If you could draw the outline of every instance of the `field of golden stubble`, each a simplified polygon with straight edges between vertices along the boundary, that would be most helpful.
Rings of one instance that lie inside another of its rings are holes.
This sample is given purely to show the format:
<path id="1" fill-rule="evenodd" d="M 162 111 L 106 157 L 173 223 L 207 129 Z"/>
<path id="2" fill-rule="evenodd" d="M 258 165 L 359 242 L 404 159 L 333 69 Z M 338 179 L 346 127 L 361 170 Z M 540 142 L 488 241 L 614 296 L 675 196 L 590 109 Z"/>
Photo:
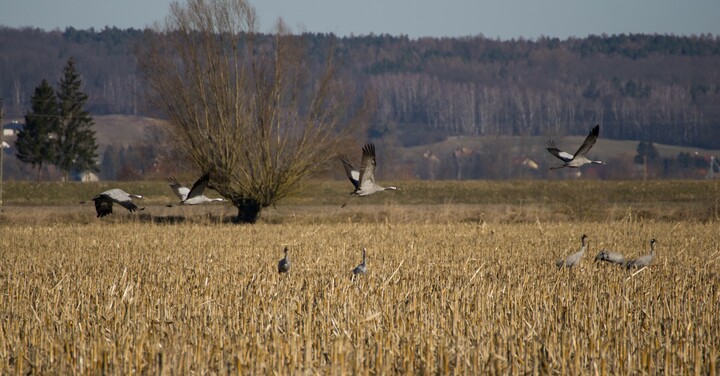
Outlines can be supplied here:
<path id="1" fill-rule="evenodd" d="M 251 226 L 197 224 L 161 225 L 134 222 L 0 227 L 3 246 L 0 255 L 0 374 L 132 373 L 375 374 L 591 373 L 596 374 L 716 374 L 720 343 L 720 295 L 718 223 L 661 223 L 626 220 L 607 223 L 441 224 L 338 223 L 334 224 L 259 224 Z M 602 247 L 634 256 L 645 254 L 651 237 L 658 239 L 656 264 L 637 273 L 591 261 Z M 578 269 L 557 270 L 555 260 L 577 251 L 581 234 L 588 234 L 590 247 Z M 367 247 L 369 274 L 352 282 L 349 271 L 361 261 L 361 247 Z M 276 269 L 284 244 L 290 246 L 291 274 L 278 276 Z"/>

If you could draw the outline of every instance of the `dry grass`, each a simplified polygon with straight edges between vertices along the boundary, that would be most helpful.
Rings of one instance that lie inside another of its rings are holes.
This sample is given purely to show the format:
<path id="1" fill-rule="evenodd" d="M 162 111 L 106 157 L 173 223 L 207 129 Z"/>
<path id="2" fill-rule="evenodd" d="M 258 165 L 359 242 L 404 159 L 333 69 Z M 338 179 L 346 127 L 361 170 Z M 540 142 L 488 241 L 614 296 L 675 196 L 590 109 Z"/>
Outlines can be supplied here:
<path id="1" fill-rule="evenodd" d="M 483 374 L 487 373 L 646 374 L 716 374 L 720 339 L 720 279 L 717 274 L 720 252 L 717 222 L 657 222 L 633 217 L 607 222 L 549 222 L 502 223 L 498 222 L 398 223 L 378 220 L 359 223 L 350 218 L 338 223 L 292 223 L 243 226 L 197 221 L 168 225 L 144 222 L 123 214 L 102 222 L 0 226 L 0 374 L 138 373 L 339 374 Z M 634 256 L 647 252 L 647 239 L 657 237 L 658 262 L 638 273 L 591 263 L 591 258 L 602 247 Z M 556 270 L 554 260 L 577 250 L 582 232 L 590 236 L 590 250 L 577 270 Z M 292 270 L 288 276 L 279 276 L 275 269 L 285 243 L 291 248 Z M 351 282 L 350 271 L 360 260 L 360 249 L 367 246 L 369 274 Z"/>
<path id="2" fill-rule="evenodd" d="M 307 181 L 301 191 L 262 212 L 261 221 L 268 223 L 299 224 L 336 223 L 340 221 L 410 223 L 478 222 L 484 220 L 490 222 L 518 223 L 522 222 L 615 221 L 630 217 L 668 221 L 717 221 L 720 217 L 720 180 L 686 181 L 515 181 L 403 181 L 386 183 L 400 186 L 403 190 L 386 192 L 355 200 L 345 209 L 339 208 L 349 197 L 350 183 L 345 179 L 341 181 Z M 98 193 L 116 187 L 147 197 L 138 204 L 147 207 L 140 217 L 147 222 L 162 223 L 192 220 L 198 216 L 213 216 L 215 222 L 229 221 L 238 211 L 229 204 L 217 204 L 196 209 L 186 208 L 165 208 L 165 204 L 176 204 L 178 200 L 173 195 L 166 182 L 160 181 L 139 182 L 62 183 L 54 182 L 6 182 L 4 188 L 4 205 L 0 210 L 0 223 L 26 224 L 79 222 L 95 223 L 92 205 L 77 205 L 80 200 L 88 200 Z M 215 192 L 209 191 L 208 196 L 216 197 Z"/>

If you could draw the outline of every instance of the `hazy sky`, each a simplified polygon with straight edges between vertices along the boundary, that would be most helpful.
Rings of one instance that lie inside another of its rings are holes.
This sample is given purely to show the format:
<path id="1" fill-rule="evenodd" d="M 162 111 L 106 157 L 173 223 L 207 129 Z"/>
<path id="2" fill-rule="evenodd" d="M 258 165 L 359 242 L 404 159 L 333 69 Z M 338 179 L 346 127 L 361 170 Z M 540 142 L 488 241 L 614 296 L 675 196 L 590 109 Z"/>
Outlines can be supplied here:
<path id="1" fill-rule="evenodd" d="M 482 34 L 487 37 L 507 39 L 520 37 L 535 38 L 542 35 L 563 38 L 572 36 L 584 37 L 590 34 L 653 33 L 684 35 L 707 33 L 720 36 L 720 1 L 714 0 L 464 0 L 251 0 L 261 21 L 261 31 L 268 31 L 278 17 L 282 17 L 296 31 L 301 29 L 312 32 L 331 32 L 341 36 L 376 34 L 407 35 L 413 38 L 425 36 L 469 36 Z M 94 28 L 101 29 L 107 26 L 142 28 L 162 19 L 167 13 L 170 0 L 0 0 L 0 25 L 15 27 L 31 26 L 49 30 L 71 26 L 79 29 Z"/>

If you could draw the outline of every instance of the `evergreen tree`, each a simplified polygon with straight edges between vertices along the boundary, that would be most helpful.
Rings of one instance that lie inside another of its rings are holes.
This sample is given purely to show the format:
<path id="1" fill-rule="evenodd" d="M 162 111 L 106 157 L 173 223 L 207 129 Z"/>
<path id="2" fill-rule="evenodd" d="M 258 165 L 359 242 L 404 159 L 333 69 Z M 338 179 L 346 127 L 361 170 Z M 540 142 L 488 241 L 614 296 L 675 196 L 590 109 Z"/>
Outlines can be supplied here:
<path id="1" fill-rule="evenodd" d="M 43 164 L 54 162 L 55 155 L 54 150 L 55 146 L 53 140 L 57 126 L 58 120 L 58 111 L 56 95 L 53 89 L 44 78 L 40 85 L 36 87 L 33 95 L 31 98 L 31 110 L 25 115 L 25 126 L 19 133 L 15 144 L 17 149 L 17 158 L 24 163 L 29 163 L 35 168 L 37 168 L 37 180 L 40 181 Z"/>
<path id="2" fill-rule="evenodd" d="M 62 170 L 66 181 L 71 170 L 84 171 L 98 171 L 96 164 L 97 154 L 96 155 L 97 146 L 95 136 L 95 132 L 92 128 L 93 120 L 89 113 L 82 108 L 89 96 L 81 91 L 81 81 L 80 76 L 75 70 L 74 60 L 70 58 L 64 68 L 57 95 L 59 108 L 59 115 L 58 132 L 55 165 Z"/>
<path id="3" fill-rule="evenodd" d="M 653 162 L 659 158 L 659 154 L 652 142 L 640 141 L 637 147 L 637 153 L 634 159 L 636 164 L 641 164 L 645 162 Z"/>

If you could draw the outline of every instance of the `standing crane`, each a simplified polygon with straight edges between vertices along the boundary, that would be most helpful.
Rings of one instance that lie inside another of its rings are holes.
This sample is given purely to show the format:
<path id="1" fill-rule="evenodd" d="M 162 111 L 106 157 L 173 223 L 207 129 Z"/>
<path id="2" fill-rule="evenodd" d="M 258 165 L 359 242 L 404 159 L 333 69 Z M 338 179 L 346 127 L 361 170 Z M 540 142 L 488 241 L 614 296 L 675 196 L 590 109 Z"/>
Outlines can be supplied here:
<path id="1" fill-rule="evenodd" d="M 588 235 L 583 234 L 581 238 L 581 247 L 579 251 L 570 255 L 564 260 L 556 260 L 556 267 L 561 268 L 564 266 L 568 268 L 572 268 L 572 267 L 577 265 L 584 254 L 587 248 L 586 240 Z"/>
<path id="2" fill-rule="evenodd" d="M 370 143 L 365 145 L 362 149 L 361 167 L 359 172 L 351 165 L 347 156 L 341 156 L 340 158 L 343 164 L 347 176 L 353 185 L 355 189 L 351 194 L 355 196 L 343 204 L 341 207 L 345 207 L 353 198 L 367 196 L 379 192 L 387 190 L 397 190 L 398 188 L 393 186 L 385 187 L 376 184 L 374 175 L 376 166 L 376 156 L 374 144 Z"/>
<path id="3" fill-rule="evenodd" d="M 626 263 L 626 259 L 623 255 L 619 253 L 603 250 L 597 254 L 594 261 L 602 261 L 607 262 L 612 264 L 623 265 Z"/>
<path id="4" fill-rule="evenodd" d="M 131 212 L 138 210 L 144 210 L 145 208 L 140 208 L 132 202 L 132 198 L 144 199 L 143 195 L 130 194 L 118 188 L 114 188 L 101 193 L 95 196 L 92 200 L 94 201 L 97 215 L 98 218 L 103 217 L 112 213 L 112 207 L 114 202 L 124 207 Z"/>
<path id="5" fill-rule="evenodd" d="M 646 267 L 653 263 L 655 256 L 655 252 L 654 248 L 656 241 L 654 238 L 650 240 L 650 253 L 642 256 L 634 260 L 629 261 L 626 266 L 627 269 L 636 268 L 641 268 Z"/>
<path id="6" fill-rule="evenodd" d="M 367 274 L 366 257 L 366 248 L 363 248 L 362 252 L 363 258 L 362 257 L 362 262 L 355 267 L 352 271 L 353 275 Z"/>
<path id="7" fill-rule="evenodd" d="M 203 193 L 209 182 L 209 173 L 205 173 L 196 181 L 191 189 L 183 186 L 174 178 L 168 178 L 169 184 L 171 188 L 177 197 L 180 198 L 180 205 L 195 205 L 218 201 L 226 201 L 222 198 L 209 198 L 203 194 Z"/>
<path id="8" fill-rule="evenodd" d="M 564 165 L 551 167 L 551 169 L 557 169 L 565 167 L 573 168 L 577 168 L 587 164 L 597 164 L 604 165 L 605 163 L 601 161 L 591 160 L 586 157 L 586 155 L 596 142 L 599 135 L 599 124 L 594 126 L 586 138 L 583 143 L 573 155 L 558 149 L 553 141 L 549 141 L 548 144 L 547 150 L 553 155 L 564 162 Z"/>
<path id="9" fill-rule="evenodd" d="M 285 254 L 284 258 L 279 261 L 278 264 L 278 272 L 282 274 L 283 273 L 288 273 L 290 270 L 291 265 L 290 261 L 288 257 L 288 247 L 284 247 L 284 254 Z"/>

